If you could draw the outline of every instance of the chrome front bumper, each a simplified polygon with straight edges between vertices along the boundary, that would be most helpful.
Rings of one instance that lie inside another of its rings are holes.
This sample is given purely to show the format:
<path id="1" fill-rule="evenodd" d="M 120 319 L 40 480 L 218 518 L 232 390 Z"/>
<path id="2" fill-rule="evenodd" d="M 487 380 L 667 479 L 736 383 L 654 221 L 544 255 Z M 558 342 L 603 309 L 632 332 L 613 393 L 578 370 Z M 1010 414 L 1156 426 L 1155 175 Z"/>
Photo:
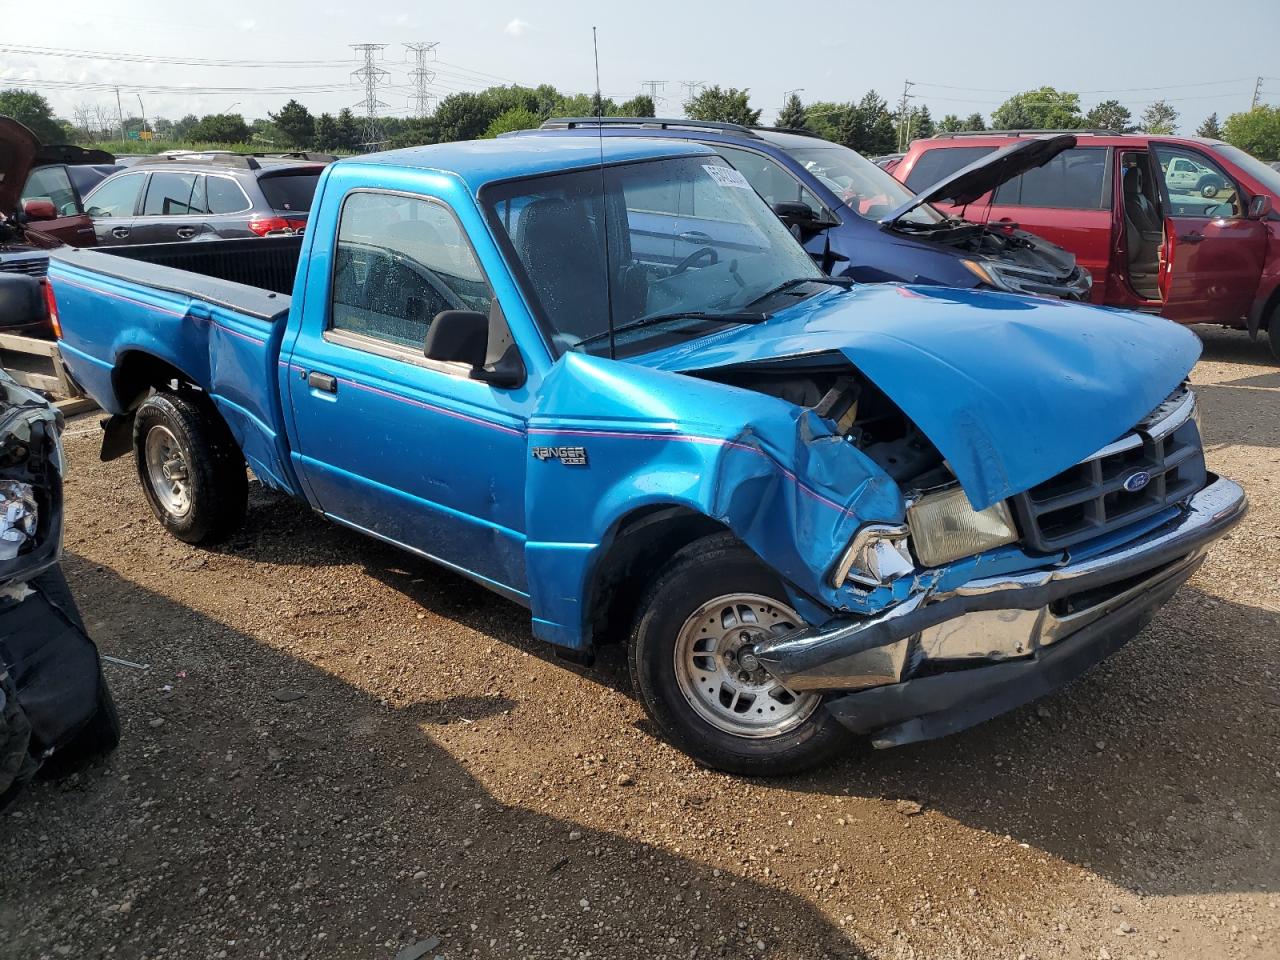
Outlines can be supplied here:
<path id="1" fill-rule="evenodd" d="M 777 638 L 756 649 L 760 663 L 793 691 L 856 691 L 925 682 L 905 679 L 927 662 L 933 675 L 952 667 L 968 668 L 946 675 L 957 678 L 982 672 L 973 661 L 994 664 L 1017 662 L 1031 664 L 1063 641 L 1083 634 L 1100 635 L 1123 621 L 1126 626 L 1152 613 L 1199 567 L 1210 544 L 1240 520 L 1248 507 L 1240 485 L 1224 478 L 1212 478 L 1174 519 L 1138 538 L 1102 555 L 1020 575 L 977 579 L 945 592 L 922 592 L 871 618 L 836 620 Z"/>

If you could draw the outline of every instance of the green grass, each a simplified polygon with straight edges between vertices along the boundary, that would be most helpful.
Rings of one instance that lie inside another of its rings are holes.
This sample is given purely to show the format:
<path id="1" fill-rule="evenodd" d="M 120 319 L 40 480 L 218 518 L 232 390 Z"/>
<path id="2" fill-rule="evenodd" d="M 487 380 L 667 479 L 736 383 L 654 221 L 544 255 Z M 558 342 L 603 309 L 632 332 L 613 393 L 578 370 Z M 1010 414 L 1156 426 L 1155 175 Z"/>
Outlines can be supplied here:
<path id="1" fill-rule="evenodd" d="M 84 144 L 85 148 L 102 150 L 117 155 L 150 155 L 173 150 L 188 150 L 197 152 L 212 151 L 229 151 L 241 153 L 262 152 L 285 152 L 291 149 L 283 146 L 268 147 L 260 144 L 242 143 L 223 143 L 163 140 L 143 141 L 133 140 L 100 141 Z M 340 151 L 316 151 L 340 155 L 344 154 Z"/>

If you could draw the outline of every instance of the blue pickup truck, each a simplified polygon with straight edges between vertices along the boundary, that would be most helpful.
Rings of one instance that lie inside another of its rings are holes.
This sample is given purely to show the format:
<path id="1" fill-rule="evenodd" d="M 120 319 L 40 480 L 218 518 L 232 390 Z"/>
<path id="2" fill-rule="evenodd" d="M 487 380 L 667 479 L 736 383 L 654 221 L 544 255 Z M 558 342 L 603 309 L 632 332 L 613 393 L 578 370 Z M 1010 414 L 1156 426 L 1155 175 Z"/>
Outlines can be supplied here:
<path id="1" fill-rule="evenodd" d="M 327 518 L 459 571 L 531 610 L 533 634 L 582 659 L 607 641 L 626 641 L 636 693 L 660 729 L 700 762 L 734 772 L 781 775 L 825 761 L 859 734 L 887 747 L 951 733 L 1032 699 L 1078 675 L 1132 637 L 1246 510 L 1240 487 L 1206 472 L 1194 397 L 1185 382 L 1199 352 L 1194 335 L 1158 318 L 1011 294 L 921 286 L 859 285 L 824 275 L 741 174 L 705 146 L 667 140 L 530 137 L 419 148 L 339 161 L 322 174 L 305 237 L 55 252 L 50 267 L 64 357 L 75 377 L 108 412 L 102 456 L 134 454 L 142 487 L 158 519 L 178 538 L 198 544 L 226 536 L 244 520 L 248 467 L 261 483 L 304 499 Z"/>

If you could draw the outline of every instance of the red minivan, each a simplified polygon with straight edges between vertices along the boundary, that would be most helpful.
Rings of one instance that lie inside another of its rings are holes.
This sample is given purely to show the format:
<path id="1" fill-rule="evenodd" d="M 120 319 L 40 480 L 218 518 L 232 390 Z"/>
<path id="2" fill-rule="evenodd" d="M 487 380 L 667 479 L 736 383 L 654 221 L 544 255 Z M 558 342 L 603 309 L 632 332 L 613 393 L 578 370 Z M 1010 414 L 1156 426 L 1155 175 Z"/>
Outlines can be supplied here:
<path id="1" fill-rule="evenodd" d="M 1068 135 L 1074 140 L 1042 166 L 1020 175 L 963 207 L 933 203 L 955 215 L 987 224 L 1014 224 L 1072 252 L 1093 275 L 1092 302 L 1158 313 L 1180 323 L 1214 323 L 1256 332 L 1268 329 L 1273 352 L 1280 358 L 1280 172 L 1232 145 L 1210 139 L 1084 131 L 1002 131 L 956 134 L 915 141 L 891 173 L 915 192 L 926 191 L 929 185 L 953 177 L 967 165 L 1025 138 Z"/>

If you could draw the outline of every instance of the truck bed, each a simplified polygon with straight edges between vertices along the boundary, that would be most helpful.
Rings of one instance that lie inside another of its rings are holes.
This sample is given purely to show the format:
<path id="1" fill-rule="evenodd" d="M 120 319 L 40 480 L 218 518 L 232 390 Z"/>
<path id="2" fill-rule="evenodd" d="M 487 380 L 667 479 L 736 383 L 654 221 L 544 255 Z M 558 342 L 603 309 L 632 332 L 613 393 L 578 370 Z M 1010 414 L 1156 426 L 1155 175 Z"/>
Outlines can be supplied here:
<path id="1" fill-rule="evenodd" d="M 110 413 L 123 414 L 138 397 L 132 372 L 159 360 L 207 392 L 225 419 L 256 475 L 269 485 L 293 492 L 292 472 L 288 469 L 279 388 L 279 350 L 290 309 L 293 278 L 301 252 L 301 236 L 81 249 L 63 248 L 51 252 L 50 278 L 64 326 L 60 347 L 69 366 L 86 391 Z"/>

